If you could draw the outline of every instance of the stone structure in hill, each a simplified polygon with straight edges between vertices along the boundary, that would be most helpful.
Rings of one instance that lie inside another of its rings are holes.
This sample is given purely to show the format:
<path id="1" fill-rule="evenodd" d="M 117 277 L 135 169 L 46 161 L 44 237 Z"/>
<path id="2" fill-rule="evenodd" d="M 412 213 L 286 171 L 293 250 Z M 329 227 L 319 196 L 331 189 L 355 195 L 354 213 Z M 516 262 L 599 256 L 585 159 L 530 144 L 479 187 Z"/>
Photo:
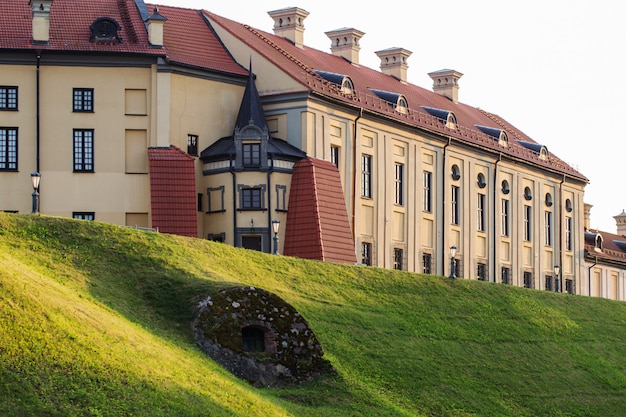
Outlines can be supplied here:
<path id="1" fill-rule="evenodd" d="M 297 385 L 302 382 L 311 380 L 322 373 L 332 371 L 332 367 L 323 357 L 323 349 L 305 320 L 294 308 L 274 294 L 255 287 L 237 287 L 224 290 L 203 300 L 199 305 L 199 309 L 193 324 L 196 341 L 200 349 L 235 375 L 258 387 L 280 387 Z"/>

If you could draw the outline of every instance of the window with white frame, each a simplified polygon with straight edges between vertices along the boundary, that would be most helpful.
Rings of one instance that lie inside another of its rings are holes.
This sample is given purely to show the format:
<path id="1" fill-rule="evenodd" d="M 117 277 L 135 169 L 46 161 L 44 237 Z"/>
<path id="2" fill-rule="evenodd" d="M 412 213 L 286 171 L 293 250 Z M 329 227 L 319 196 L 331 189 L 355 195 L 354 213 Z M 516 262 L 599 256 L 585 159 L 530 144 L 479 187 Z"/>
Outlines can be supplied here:
<path id="1" fill-rule="evenodd" d="M 404 165 L 396 162 L 395 167 L 395 171 L 394 188 L 395 192 L 394 199 L 395 204 L 400 206 L 404 205 L 403 181 L 404 173 Z"/>
<path id="2" fill-rule="evenodd" d="M 569 251 L 573 250 L 572 239 L 572 217 L 567 216 L 566 218 L 565 216 L 565 249 Z"/>
<path id="3" fill-rule="evenodd" d="M 547 246 L 551 246 L 552 244 L 552 212 L 550 211 L 546 211 L 545 214 L 545 225 L 544 223 L 545 232 L 544 230 L 545 236 L 545 245 Z"/>
<path id="4" fill-rule="evenodd" d="M 362 165 L 361 186 L 362 190 L 361 197 L 372 198 L 372 155 L 362 154 Z"/>
<path id="5" fill-rule="evenodd" d="M 505 237 L 510 236 L 510 203 L 508 199 L 502 199 L 501 204 L 501 235 Z"/>
<path id="6" fill-rule="evenodd" d="M 423 211 L 430 213 L 432 212 L 432 172 L 428 171 L 423 171 Z"/>
<path id="7" fill-rule="evenodd" d="M 524 241 L 529 242 L 532 240 L 532 221 L 531 223 L 532 215 L 532 207 L 529 205 L 524 205 L 523 215 L 524 233 Z"/>
<path id="8" fill-rule="evenodd" d="M 479 193 L 477 203 L 477 230 L 480 232 L 485 232 L 486 228 L 486 198 L 485 194 Z"/>
<path id="9" fill-rule="evenodd" d="M 337 146 L 331 145 L 330 150 L 330 160 L 332 164 L 339 168 L 339 162 L 340 152 L 339 154 L 340 148 Z"/>
<path id="10" fill-rule="evenodd" d="M 453 185 L 451 188 L 451 223 L 454 225 L 460 225 L 460 187 Z"/>

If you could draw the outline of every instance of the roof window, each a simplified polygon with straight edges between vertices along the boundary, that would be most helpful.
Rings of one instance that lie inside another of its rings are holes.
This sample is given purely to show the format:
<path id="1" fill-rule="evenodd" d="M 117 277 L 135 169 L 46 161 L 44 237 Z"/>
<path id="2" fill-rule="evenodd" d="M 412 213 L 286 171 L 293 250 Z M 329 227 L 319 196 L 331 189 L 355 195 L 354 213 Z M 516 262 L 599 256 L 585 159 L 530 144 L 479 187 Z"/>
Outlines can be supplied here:
<path id="1" fill-rule="evenodd" d="M 121 29 L 121 27 L 114 19 L 107 17 L 102 17 L 95 20 L 90 26 L 91 33 L 90 42 L 111 44 L 114 43 L 121 43 L 122 40 L 118 33 Z"/>
<path id="2" fill-rule="evenodd" d="M 420 106 L 431 115 L 439 119 L 443 122 L 445 126 L 451 129 L 457 129 L 457 122 L 456 117 L 452 111 L 445 110 L 424 106 Z"/>
<path id="3" fill-rule="evenodd" d="M 492 137 L 497 140 L 499 145 L 504 146 L 508 146 L 508 136 L 505 130 L 479 125 L 474 125 L 484 133 Z"/>
<path id="4" fill-rule="evenodd" d="M 518 141 L 519 144 L 528 149 L 532 151 L 538 155 L 540 159 L 545 160 L 549 159 L 548 158 L 549 153 L 546 147 L 540 144 L 532 142 L 520 141 Z"/>
<path id="5" fill-rule="evenodd" d="M 369 88 L 376 96 L 385 101 L 390 105 L 393 106 L 394 110 L 402 114 L 407 114 L 409 106 L 408 107 L 408 102 L 402 94 L 373 89 Z"/>
<path id="6" fill-rule="evenodd" d="M 315 69 L 315 73 L 327 81 L 334 84 L 340 88 L 342 93 L 352 95 L 355 91 L 353 82 L 350 77 L 346 75 L 316 70 Z"/>

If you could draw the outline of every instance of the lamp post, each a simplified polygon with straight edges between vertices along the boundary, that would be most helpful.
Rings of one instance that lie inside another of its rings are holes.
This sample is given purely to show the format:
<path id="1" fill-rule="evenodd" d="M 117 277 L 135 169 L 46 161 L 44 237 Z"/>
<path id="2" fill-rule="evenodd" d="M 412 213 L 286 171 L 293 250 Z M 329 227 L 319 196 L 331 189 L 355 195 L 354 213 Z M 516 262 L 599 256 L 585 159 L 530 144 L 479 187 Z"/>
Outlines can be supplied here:
<path id="1" fill-rule="evenodd" d="M 39 214 L 40 199 L 39 190 L 39 186 L 41 177 L 38 172 L 33 172 L 35 173 L 31 173 L 31 180 L 33 189 L 32 198 L 32 210 L 31 214 Z"/>
<path id="2" fill-rule="evenodd" d="M 272 221 L 272 227 L 274 235 L 273 239 L 274 243 L 273 254 L 276 255 L 278 254 L 278 234 L 280 226 L 280 222 L 277 218 Z"/>
<path id="3" fill-rule="evenodd" d="M 455 279 L 455 258 L 457 250 L 457 247 L 454 245 L 450 247 L 450 279 Z"/>
<path id="4" fill-rule="evenodd" d="M 559 265 L 555 265 L 554 267 L 555 281 L 555 290 L 556 292 L 560 292 L 559 276 L 561 268 Z"/>

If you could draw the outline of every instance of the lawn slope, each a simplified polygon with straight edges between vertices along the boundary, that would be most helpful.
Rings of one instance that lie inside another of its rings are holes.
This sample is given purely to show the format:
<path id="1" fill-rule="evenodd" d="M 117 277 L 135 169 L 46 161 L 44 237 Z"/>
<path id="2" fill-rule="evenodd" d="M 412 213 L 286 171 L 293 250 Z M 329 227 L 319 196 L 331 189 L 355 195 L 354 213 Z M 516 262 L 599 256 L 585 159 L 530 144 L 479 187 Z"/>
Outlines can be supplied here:
<path id="1" fill-rule="evenodd" d="M 0 416 L 493 416 L 622 416 L 626 406 L 626 303 L 516 288 L 509 286 L 353 266 L 346 266 L 274 256 L 202 240 L 138 231 L 95 222 L 0 213 Z M 286 389 L 256 389 L 234 377 L 195 348 L 190 327 L 195 305 L 205 296 L 232 285 L 255 285 L 277 294 L 301 312 L 315 332 L 337 373 L 299 387 Z"/>

